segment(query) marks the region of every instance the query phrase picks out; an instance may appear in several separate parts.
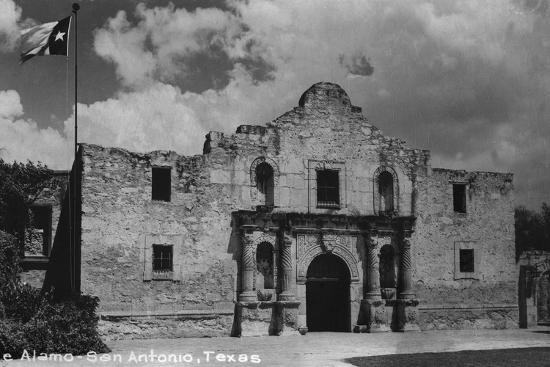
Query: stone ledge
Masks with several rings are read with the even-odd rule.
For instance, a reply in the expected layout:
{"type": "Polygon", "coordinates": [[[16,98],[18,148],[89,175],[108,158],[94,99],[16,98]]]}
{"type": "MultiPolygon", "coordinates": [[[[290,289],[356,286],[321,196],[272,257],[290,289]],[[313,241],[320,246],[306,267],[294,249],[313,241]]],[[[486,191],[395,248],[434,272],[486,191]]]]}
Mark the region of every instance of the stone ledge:
{"type": "Polygon", "coordinates": [[[517,305],[505,304],[497,304],[493,305],[482,305],[478,306],[462,305],[419,305],[418,307],[419,311],[442,310],[480,310],[503,309],[517,309],[518,307],[517,305]]]}
{"type": "Polygon", "coordinates": [[[100,320],[114,320],[130,318],[148,318],[163,317],[186,318],[212,318],[222,316],[231,315],[235,314],[233,310],[183,310],[179,311],[135,311],[131,312],[123,311],[103,312],[99,313],[100,320]]]}
{"type": "Polygon", "coordinates": [[[279,305],[287,307],[297,307],[299,306],[301,302],[299,301],[259,301],[247,302],[239,301],[234,303],[237,305],[235,306],[239,307],[252,309],[257,308],[271,308],[271,307],[279,305]]]}

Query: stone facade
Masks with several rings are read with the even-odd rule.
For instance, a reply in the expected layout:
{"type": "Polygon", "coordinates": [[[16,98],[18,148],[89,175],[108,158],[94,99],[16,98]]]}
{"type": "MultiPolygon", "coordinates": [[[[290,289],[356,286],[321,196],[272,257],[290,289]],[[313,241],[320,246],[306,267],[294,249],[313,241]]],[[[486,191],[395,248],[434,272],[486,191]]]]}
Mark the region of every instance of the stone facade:
{"type": "Polygon", "coordinates": [[[308,89],[299,100],[299,106],[263,126],[241,125],[233,136],[211,131],[206,137],[203,155],[187,157],[166,150],[143,154],[85,144],[80,145],[82,215],[81,220],[80,291],[99,296],[103,330],[113,337],[133,337],[161,335],[277,335],[318,330],[373,332],[452,328],[494,328],[517,326],[517,272],[515,260],[512,174],[459,171],[431,168],[429,151],[409,148],[400,139],[388,138],[372,125],[338,85],[320,82],[308,89]]]}

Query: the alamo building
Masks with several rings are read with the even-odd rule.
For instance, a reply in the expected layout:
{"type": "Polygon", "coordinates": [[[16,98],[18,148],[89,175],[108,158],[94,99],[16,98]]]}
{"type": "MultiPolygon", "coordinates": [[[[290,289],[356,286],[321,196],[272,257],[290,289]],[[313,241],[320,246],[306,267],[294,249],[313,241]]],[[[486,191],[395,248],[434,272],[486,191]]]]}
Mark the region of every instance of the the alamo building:
{"type": "MultiPolygon", "coordinates": [[[[78,246],[69,245],[56,235],[50,254],[45,284],[99,296],[102,332],[117,337],[228,335],[275,335],[321,331],[380,332],[438,329],[518,327],[517,278],[515,258],[512,173],[472,172],[431,167],[429,151],[410,148],[400,139],[386,137],[364,117],[360,108],[353,105],[345,91],[339,85],[324,82],[313,85],[299,99],[298,106],[263,126],[241,125],[232,136],[212,131],[206,137],[202,155],[182,156],[170,151],[157,151],[145,154],[81,143],[79,151],[80,173],[73,182],[80,201],[75,209],[82,214],[74,235],[78,246]]],[[[53,231],[62,227],[54,218],[53,231]]]]}

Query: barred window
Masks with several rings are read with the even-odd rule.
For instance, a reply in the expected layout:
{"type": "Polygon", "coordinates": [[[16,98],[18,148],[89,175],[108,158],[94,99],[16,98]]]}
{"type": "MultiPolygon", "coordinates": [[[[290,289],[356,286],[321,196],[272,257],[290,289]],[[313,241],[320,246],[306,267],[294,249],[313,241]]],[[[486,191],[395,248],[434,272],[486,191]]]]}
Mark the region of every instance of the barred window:
{"type": "Polygon", "coordinates": [[[173,246],[169,245],[153,245],[153,259],[152,257],[153,265],[153,272],[173,272],[173,246]]]}
{"type": "Polygon", "coordinates": [[[317,170],[317,206],[323,208],[335,208],[339,207],[340,203],[339,196],[339,175],[338,170],[317,170]]]}

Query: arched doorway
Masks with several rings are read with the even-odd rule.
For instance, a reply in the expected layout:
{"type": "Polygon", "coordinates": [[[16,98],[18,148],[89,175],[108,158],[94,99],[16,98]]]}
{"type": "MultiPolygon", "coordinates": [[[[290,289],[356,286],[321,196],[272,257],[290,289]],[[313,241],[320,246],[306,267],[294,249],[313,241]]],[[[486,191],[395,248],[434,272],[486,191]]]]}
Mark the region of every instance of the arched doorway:
{"type": "Polygon", "coordinates": [[[314,258],[307,270],[306,291],[307,325],[309,331],[337,331],[346,332],[350,331],[350,273],[344,261],[337,256],[332,254],[321,254],[314,258]]]}

